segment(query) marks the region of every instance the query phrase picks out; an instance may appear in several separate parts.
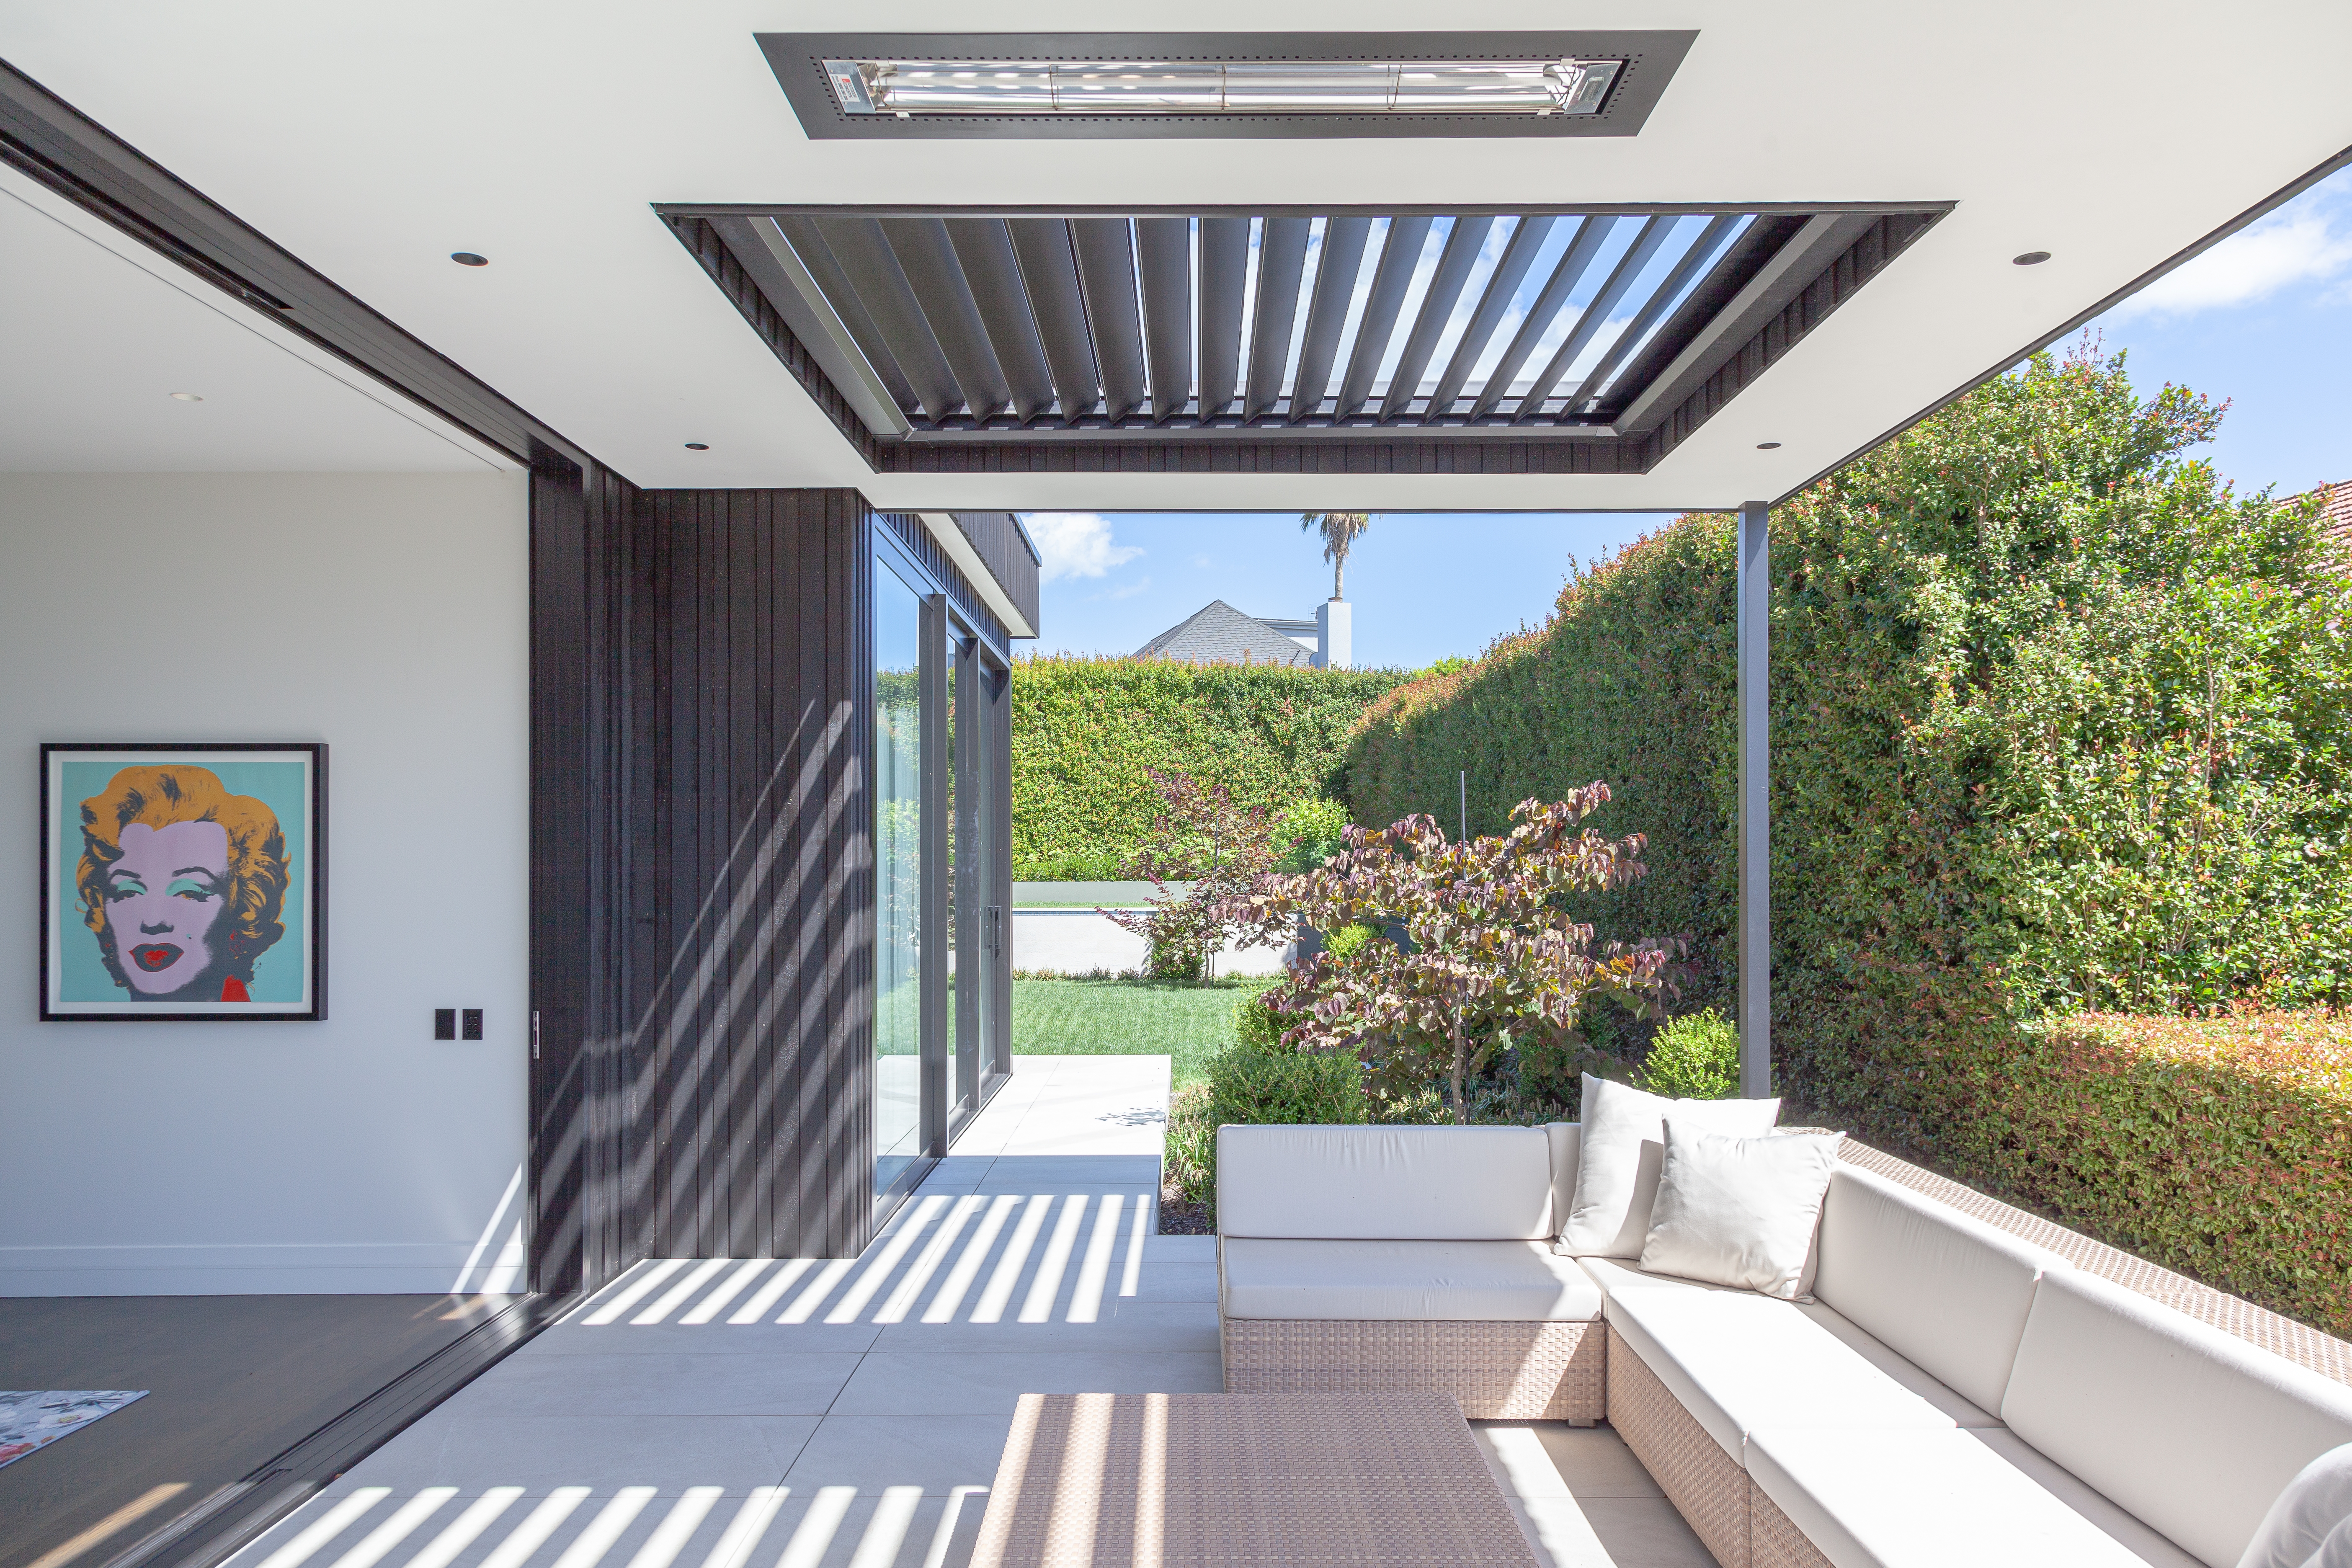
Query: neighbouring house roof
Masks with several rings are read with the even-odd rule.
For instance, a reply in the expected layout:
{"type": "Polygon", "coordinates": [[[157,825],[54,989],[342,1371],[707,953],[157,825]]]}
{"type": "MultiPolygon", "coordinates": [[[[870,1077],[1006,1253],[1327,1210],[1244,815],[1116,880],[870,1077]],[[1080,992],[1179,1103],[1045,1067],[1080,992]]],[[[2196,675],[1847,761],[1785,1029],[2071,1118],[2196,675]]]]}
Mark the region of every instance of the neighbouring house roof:
{"type": "Polygon", "coordinates": [[[2324,531],[2348,551],[2352,551],[2352,479],[2317,486],[2312,490],[2284,498],[2279,504],[2289,505],[2316,497],[2323,502],[2320,521],[2324,531]]]}
{"type": "Polygon", "coordinates": [[[1266,622],[1241,612],[1222,600],[1214,600],[1180,624],[1158,635],[1129,657],[1138,659],[1163,658],[1200,664],[1224,662],[1285,666],[1310,666],[1313,657],[1309,649],[1266,622]]]}

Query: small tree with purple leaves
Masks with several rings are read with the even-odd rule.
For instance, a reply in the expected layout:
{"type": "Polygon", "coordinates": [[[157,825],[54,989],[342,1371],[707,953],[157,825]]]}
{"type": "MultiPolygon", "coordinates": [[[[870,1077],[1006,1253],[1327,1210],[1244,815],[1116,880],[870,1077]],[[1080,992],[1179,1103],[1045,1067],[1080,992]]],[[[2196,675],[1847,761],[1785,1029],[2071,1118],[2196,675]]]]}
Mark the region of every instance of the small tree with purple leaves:
{"type": "Polygon", "coordinates": [[[1454,1121],[1467,1122],[1467,1081],[1499,1051],[1536,1039],[1573,1042],[1580,1011],[1594,997],[1609,997],[1644,1016],[1674,994],[1685,938],[1655,938],[1594,948],[1592,929],[1565,912],[1562,895],[1623,888],[1645,874],[1641,835],[1612,840],[1578,824],[1609,799],[1607,786],[1597,782],[1554,804],[1528,799],[1513,808],[1506,835],[1450,842],[1430,816],[1414,815],[1378,831],[1349,826],[1341,852],[1313,873],[1265,877],[1225,914],[1273,925],[1298,920],[1327,932],[1361,924],[1384,933],[1340,957],[1327,952],[1297,965],[1266,1002],[1298,1020],[1282,1037],[1291,1048],[1353,1051],[1370,1068],[1370,1087],[1387,1096],[1411,1094],[1441,1075],[1449,1080],[1454,1121]]]}

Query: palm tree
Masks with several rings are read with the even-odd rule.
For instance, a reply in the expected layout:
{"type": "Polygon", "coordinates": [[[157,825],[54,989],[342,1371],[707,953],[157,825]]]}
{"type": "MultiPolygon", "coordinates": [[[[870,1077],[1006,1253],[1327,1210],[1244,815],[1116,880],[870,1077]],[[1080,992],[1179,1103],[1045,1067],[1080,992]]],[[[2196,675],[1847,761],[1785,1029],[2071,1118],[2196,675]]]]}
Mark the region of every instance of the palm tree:
{"type": "Polygon", "coordinates": [[[1319,530],[1323,543],[1323,558],[1334,565],[1333,599],[1343,598],[1343,577],[1345,562],[1353,543],[1369,527],[1371,514],[1352,512],[1301,513],[1302,531],[1319,530]]]}

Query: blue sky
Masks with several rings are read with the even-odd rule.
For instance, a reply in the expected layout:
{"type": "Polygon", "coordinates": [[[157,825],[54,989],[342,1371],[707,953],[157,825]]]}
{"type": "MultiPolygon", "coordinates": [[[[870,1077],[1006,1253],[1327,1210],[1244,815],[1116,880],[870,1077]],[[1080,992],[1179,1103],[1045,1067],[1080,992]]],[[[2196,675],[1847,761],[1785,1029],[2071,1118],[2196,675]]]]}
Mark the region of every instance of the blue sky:
{"type": "MultiPolygon", "coordinates": [[[[2218,439],[2202,452],[2242,493],[2273,485],[2282,495],[2352,477],[2352,171],[2345,171],[2194,260],[2093,324],[2106,344],[2127,350],[2134,381],[2147,390],[2174,381],[2232,404],[2218,439]]],[[[1039,652],[1126,653],[1217,597],[1255,616],[1308,616],[1330,590],[1331,572],[1294,514],[1032,514],[1028,521],[1044,560],[1039,652]]],[[[1601,557],[1664,521],[1654,514],[1415,514],[1378,515],[1349,562],[1346,593],[1354,605],[1357,663],[1419,667],[1447,655],[1477,653],[1496,637],[1544,619],[1573,560],[1601,557]]]]}

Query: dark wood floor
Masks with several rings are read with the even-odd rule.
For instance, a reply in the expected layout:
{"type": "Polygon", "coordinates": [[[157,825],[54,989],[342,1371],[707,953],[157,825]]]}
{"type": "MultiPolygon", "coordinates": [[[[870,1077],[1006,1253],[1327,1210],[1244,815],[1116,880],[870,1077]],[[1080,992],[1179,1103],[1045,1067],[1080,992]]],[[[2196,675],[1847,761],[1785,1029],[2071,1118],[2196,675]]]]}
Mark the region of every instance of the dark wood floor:
{"type": "Polygon", "coordinates": [[[502,1308],[510,1297],[337,1296],[0,1298],[0,1389],[147,1389],[149,1395],[0,1469],[0,1568],[93,1568],[307,1436],[502,1308]]]}

